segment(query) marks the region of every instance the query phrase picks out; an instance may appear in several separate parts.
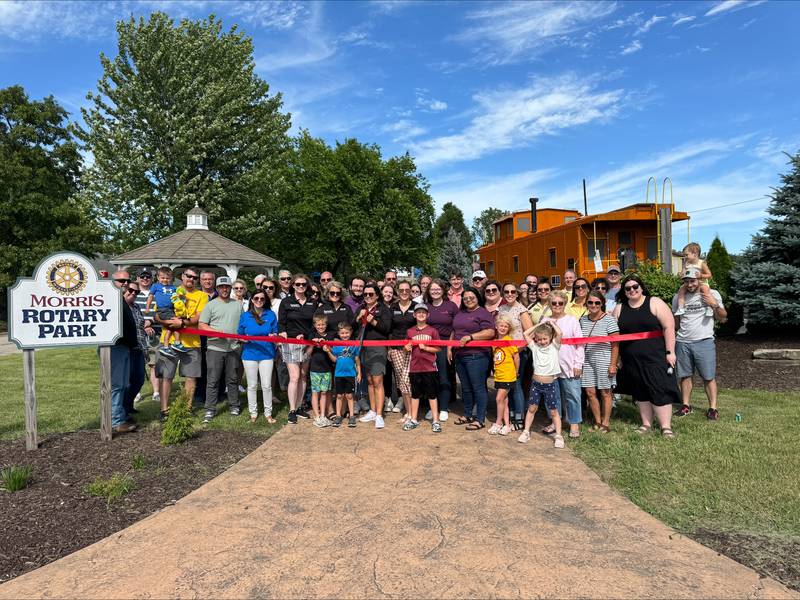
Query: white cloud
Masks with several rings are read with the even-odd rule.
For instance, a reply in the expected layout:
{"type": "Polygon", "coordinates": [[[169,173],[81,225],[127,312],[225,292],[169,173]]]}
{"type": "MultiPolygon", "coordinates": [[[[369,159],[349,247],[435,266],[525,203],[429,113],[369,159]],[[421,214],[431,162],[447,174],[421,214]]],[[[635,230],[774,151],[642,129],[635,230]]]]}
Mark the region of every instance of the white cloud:
{"type": "Polygon", "coordinates": [[[697,18],[694,16],[681,16],[675,20],[672,25],[673,27],[694,21],[697,18]]]}
{"type": "Polygon", "coordinates": [[[745,8],[751,8],[763,3],[766,0],[753,0],[749,1],[741,0],[724,0],[714,6],[706,12],[704,16],[713,16],[725,12],[733,10],[739,10],[745,8]]]}
{"type": "Polygon", "coordinates": [[[645,33],[651,29],[654,25],[661,21],[666,20],[667,17],[663,16],[654,15],[643,24],[636,30],[635,35],[639,35],[645,33]]]}
{"type": "Polygon", "coordinates": [[[637,52],[642,49],[643,46],[640,40],[636,39],[632,41],[632,43],[627,46],[623,47],[620,53],[622,55],[628,55],[637,52]]]}
{"type": "Polygon", "coordinates": [[[475,49],[477,61],[491,65],[501,65],[531,58],[570,34],[582,29],[612,13],[617,8],[614,2],[541,2],[513,2],[491,4],[486,8],[469,13],[466,17],[475,24],[452,38],[470,44],[475,49]]]}
{"type": "Polygon", "coordinates": [[[224,5],[235,16],[245,22],[262,28],[283,30],[290,29],[303,17],[308,13],[305,5],[297,1],[275,2],[241,1],[224,5]]]}
{"type": "Polygon", "coordinates": [[[303,67],[324,61],[334,56],[336,52],[336,44],[324,31],[322,21],[323,17],[322,10],[324,6],[320,3],[310,3],[310,12],[302,27],[297,27],[292,33],[292,38],[285,46],[283,50],[258,57],[256,61],[258,69],[267,73],[273,73],[289,68],[303,67]]]}
{"type": "Polygon", "coordinates": [[[534,79],[525,87],[514,89],[502,89],[480,92],[472,97],[478,105],[475,109],[476,115],[462,132],[430,139],[414,144],[414,148],[419,164],[433,165],[474,159],[505,149],[526,146],[541,136],[555,134],[562,130],[595,121],[602,121],[617,115],[624,98],[623,90],[597,90],[596,82],[571,75],[534,79]]]}
{"type": "Polygon", "coordinates": [[[448,108],[448,104],[443,101],[429,97],[426,89],[419,88],[415,91],[416,99],[416,105],[421,108],[431,111],[437,112],[445,110],[448,108]]]}
{"type": "Polygon", "coordinates": [[[407,119],[400,119],[400,120],[386,125],[382,128],[381,132],[392,134],[392,141],[396,143],[406,142],[412,138],[428,133],[426,129],[407,119]]]}

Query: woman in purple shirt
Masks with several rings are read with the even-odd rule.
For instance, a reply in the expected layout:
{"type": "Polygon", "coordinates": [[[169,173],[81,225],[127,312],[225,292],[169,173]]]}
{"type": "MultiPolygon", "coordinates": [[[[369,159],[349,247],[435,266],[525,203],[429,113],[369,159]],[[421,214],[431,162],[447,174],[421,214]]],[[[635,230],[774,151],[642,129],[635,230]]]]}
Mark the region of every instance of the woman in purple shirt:
{"type": "Polygon", "coordinates": [[[471,347],[466,344],[472,341],[491,340],[495,338],[495,328],[493,316],[482,306],[482,298],[479,290],[468,286],[462,293],[462,307],[455,316],[452,323],[453,331],[449,339],[460,341],[459,348],[448,347],[448,357],[450,361],[454,356],[456,368],[462,387],[462,399],[464,407],[464,415],[454,422],[458,425],[467,424],[466,430],[475,431],[484,428],[488,400],[487,377],[491,360],[491,348],[471,347]],[[473,404],[477,407],[476,418],[472,417],[473,404]]]}
{"type": "MultiPolygon", "coordinates": [[[[453,319],[459,311],[458,305],[446,298],[446,283],[439,279],[434,279],[430,283],[424,297],[429,310],[427,324],[435,328],[442,340],[449,340],[451,336],[453,319]]],[[[449,417],[449,403],[451,396],[451,390],[455,388],[454,383],[455,372],[452,364],[448,359],[448,353],[444,351],[436,352],[436,362],[439,380],[439,387],[438,406],[440,410],[439,421],[446,421],[449,417]]]]}

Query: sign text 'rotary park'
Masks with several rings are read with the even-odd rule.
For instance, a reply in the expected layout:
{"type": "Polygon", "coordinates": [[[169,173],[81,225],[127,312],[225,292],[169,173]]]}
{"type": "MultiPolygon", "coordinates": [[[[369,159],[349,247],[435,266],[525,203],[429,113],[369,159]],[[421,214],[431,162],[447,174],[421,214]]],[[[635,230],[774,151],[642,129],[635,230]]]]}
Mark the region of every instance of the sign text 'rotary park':
{"type": "Polygon", "coordinates": [[[20,278],[9,292],[9,339],[23,349],[53,346],[93,344],[105,345],[112,344],[121,335],[122,311],[122,292],[109,280],[101,280],[87,258],[79,254],[67,252],[59,252],[44,259],[37,268],[33,278],[20,278]]]}

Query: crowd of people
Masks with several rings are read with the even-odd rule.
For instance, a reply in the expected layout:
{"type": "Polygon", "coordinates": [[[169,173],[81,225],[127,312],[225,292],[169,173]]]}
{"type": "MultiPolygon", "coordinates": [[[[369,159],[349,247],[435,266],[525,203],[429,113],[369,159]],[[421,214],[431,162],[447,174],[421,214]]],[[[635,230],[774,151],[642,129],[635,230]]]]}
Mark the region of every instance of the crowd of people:
{"type": "Polygon", "coordinates": [[[308,418],[319,428],[369,424],[382,430],[387,412],[399,413],[403,431],[411,431],[427,420],[435,433],[449,420],[459,381],[463,412],[451,421],[465,430],[503,436],[519,430],[519,442],[528,442],[535,414],[541,405],[547,416],[542,432],[562,449],[565,437],[578,438],[588,410],[590,432],[609,433],[615,395],[629,394],[637,404],[642,424],[635,430],[644,436],[657,424],[663,436],[673,438],[672,417],[689,415],[693,372],[702,376],[709,403],[707,419],[717,420],[715,370],[714,323],[727,317],[719,293],[709,288],[707,268],[687,260],[682,273],[683,285],[670,306],[651,294],[636,272],[624,274],[613,264],[602,277],[587,279],[567,270],[561,289],[555,289],[547,278],[527,275],[522,282],[497,282],[478,269],[467,283],[459,272],[445,280],[423,275],[413,283],[389,269],[381,280],[355,275],[346,286],[326,270],[317,281],[306,275],[281,270],[276,279],[260,274],[251,283],[191,267],[183,269],[177,286],[170,268],[141,269],[134,278],[125,270],[111,275],[124,294],[123,335],[112,349],[112,425],[117,433],[136,431],[135,415],[148,364],[154,400],[160,403],[162,421],[167,416],[174,377],[180,372],[187,400],[203,407],[203,422],[210,423],[224,404],[232,416],[241,414],[240,393],[246,393],[249,420],[274,422],[273,390],[277,386],[287,392],[289,424],[308,418]],[[285,338],[284,344],[218,336],[213,333],[285,338]],[[616,334],[643,334],[636,339],[614,340],[616,334]],[[152,353],[149,340],[158,335],[160,347],[152,353]],[[338,341],[359,341],[352,345],[321,344],[338,341]],[[452,345],[428,344],[435,340],[452,340],[452,345]],[[495,421],[486,423],[492,407],[495,421]],[[362,342],[389,341],[385,346],[362,342]]]}

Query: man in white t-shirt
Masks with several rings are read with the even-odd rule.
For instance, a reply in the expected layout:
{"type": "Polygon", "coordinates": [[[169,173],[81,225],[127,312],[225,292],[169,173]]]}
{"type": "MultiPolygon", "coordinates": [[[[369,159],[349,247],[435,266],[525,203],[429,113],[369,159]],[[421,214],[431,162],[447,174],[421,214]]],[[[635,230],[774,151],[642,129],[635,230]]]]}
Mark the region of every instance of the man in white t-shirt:
{"type": "MultiPolygon", "coordinates": [[[[682,407],[675,412],[676,417],[686,416],[692,412],[691,397],[693,372],[696,370],[703,380],[705,391],[709,405],[706,415],[709,420],[718,420],[716,372],[716,351],[714,337],[714,326],[716,321],[724,322],[727,318],[720,294],[716,290],[700,291],[699,269],[695,267],[686,267],[681,276],[686,289],[685,302],[685,313],[676,317],[676,343],[677,375],[680,381],[682,396],[682,407]],[[713,315],[706,314],[706,307],[713,309],[713,315]]],[[[678,310],[678,298],[676,293],[672,300],[673,313],[678,310]]]]}

